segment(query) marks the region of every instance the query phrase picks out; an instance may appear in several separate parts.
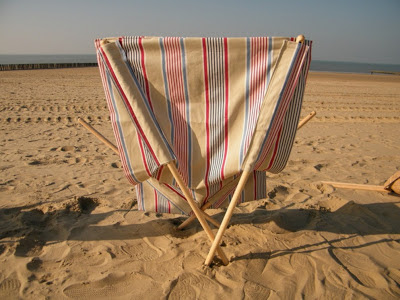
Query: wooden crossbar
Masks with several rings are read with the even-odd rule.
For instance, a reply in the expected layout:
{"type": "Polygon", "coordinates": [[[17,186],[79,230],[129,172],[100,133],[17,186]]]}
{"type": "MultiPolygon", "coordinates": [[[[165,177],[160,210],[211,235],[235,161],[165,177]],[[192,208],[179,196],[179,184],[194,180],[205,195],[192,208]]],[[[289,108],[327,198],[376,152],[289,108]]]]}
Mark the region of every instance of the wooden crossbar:
{"type": "Polygon", "coordinates": [[[81,118],[78,118],[78,122],[82,125],[93,134],[100,140],[105,144],[112,150],[117,154],[119,154],[118,148],[113,144],[99,132],[93,127],[81,118]]]}
{"type": "Polygon", "coordinates": [[[386,187],[382,186],[372,185],[360,184],[346,183],[340,182],[322,181],[322,183],[332,185],[333,187],[346,189],[361,190],[365,190],[382,192],[389,193],[392,191],[384,188],[386,187]]]}

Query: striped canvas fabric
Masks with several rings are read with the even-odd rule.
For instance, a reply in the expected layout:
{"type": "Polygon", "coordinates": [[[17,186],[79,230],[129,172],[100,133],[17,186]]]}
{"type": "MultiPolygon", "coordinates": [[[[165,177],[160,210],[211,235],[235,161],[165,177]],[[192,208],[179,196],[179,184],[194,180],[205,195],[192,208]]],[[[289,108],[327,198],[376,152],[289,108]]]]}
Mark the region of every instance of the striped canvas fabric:
{"type": "Polygon", "coordinates": [[[285,167],[293,144],[301,108],[305,84],[311,58],[311,42],[297,43],[292,38],[259,37],[249,38],[189,38],[167,37],[121,37],[96,40],[98,62],[115,135],[124,171],[129,182],[136,186],[139,209],[160,212],[191,214],[189,206],[165,164],[173,160],[199,207],[208,202],[218,207],[228,204],[242,171],[249,170],[253,173],[242,193],[242,201],[266,198],[266,171],[277,173],[285,167]]]}

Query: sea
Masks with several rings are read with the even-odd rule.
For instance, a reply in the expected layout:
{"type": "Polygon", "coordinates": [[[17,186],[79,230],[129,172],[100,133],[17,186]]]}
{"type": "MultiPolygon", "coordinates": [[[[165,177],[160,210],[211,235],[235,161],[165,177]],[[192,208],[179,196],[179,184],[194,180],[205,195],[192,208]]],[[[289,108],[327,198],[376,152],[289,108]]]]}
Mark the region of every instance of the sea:
{"type": "MultiPolygon", "coordinates": [[[[385,64],[369,63],[347,62],[334,61],[312,60],[310,68],[310,71],[347,73],[369,73],[374,70],[393,72],[400,72],[400,64],[385,64]]],[[[96,55],[92,54],[68,55],[4,55],[0,54],[0,64],[29,64],[52,63],[97,63],[96,55]]]]}

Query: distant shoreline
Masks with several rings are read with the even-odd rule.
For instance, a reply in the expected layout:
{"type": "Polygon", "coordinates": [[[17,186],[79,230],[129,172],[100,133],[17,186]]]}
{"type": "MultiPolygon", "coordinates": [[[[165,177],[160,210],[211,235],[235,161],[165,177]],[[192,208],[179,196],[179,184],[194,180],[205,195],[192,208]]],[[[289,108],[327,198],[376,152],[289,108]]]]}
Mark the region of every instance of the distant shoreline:
{"type": "MultiPolygon", "coordinates": [[[[1,71],[38,70],[60,69],[65,68],[77,68],[94,67],[98,67],[98,63],[42,63],[40,64],[0,64],[0,73],[1,71]]],[[[368,72],[357,72],[335,71],[330,71],[314,70],[310,69],[310,73],[327,73],[340,74],[359,74],[370,75],[368,74],[375,75],[400,75],[400,72],[380,71],[372,70],[368,72]]]]}
{"type": "MultiPolygon", "coordinates": [[[[0,62],[0,71],[23,70],[53,69],[66,68],[97,67],[97,63],[94,58],[89,55],[84,55],[80,56],[69,56],[67,57],[47,56],[48,62],[44,61],[38,62],[38,61],[15,63],[4,63],[4,55],[0,62]],[[53,60],[62,60],[57,62],[53,60]]],[[[400,71],[400,65],[375,64],[343,62],[323,61],[315,60],[311,62],[310,71],[315,72],[343,73],[356,74],[369,74],[373,73],[390,74],[394,74],[398,75],[400,71]]]]}

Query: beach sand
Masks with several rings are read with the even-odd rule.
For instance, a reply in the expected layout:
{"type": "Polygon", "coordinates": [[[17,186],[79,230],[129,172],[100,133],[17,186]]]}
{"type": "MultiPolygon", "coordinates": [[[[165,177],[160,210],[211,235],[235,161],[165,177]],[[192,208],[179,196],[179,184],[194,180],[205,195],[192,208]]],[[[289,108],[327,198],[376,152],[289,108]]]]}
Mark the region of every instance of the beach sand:
{"type": "MultiPolygon", "coordinates": [[[[138,211],[133,188],[125,179],[118,156],[77,123],[77,117],[83,117],[108,138],[114,141],[98,68],[67,69],[0,72],[0,299],[70,299],[196,299],[332,299],[355,298],[396,299],[400,298],[400,197],[384,193],[338,189],[322,184],[321,180],[380,185],[400,168],[400,76],[310,73],[306,89],[302,117],[315,109],[318,115],[298,132],[288,165],[282,173],[268,177],[268,199],[244,203],[238,207],[224,238],[224,250],[232,262],[227,266],[216,264],[210,268],[202,266],[211,243],[197,222],[180,232],[174,228],[185,218],[181,216],[138,211]]],[[[221,222],[223,209],[209,210],[221,222]]]]}

